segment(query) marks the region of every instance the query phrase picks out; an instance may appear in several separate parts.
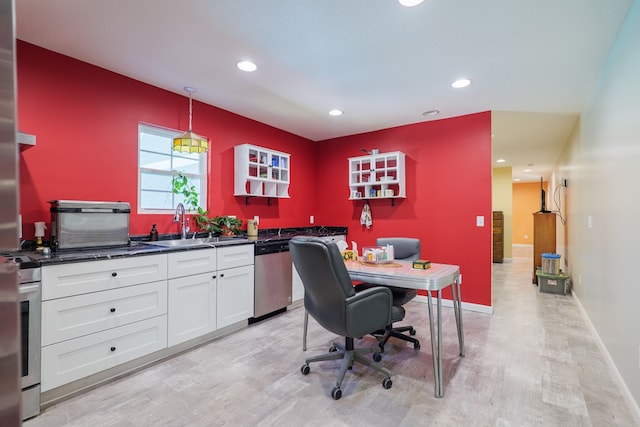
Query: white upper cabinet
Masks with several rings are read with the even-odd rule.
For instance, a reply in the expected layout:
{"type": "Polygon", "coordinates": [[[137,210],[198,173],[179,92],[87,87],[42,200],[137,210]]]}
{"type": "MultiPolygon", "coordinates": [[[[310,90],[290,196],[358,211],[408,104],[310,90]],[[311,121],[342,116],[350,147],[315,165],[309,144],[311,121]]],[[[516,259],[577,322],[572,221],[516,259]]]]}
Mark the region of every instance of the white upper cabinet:
{"type": "Polygon", "coordinates": [[[405,154],[401,152],[389,152],[349,158],[349,200],[362,199],[406,198],[405,171],[405,154]]]}
{"type": "Polygon", "coordinates": [[[290,154],[248,144],[243,144],[234,147],[234,196],[249,196],[279,198],[289,198],[290,170],[290,154]]]}

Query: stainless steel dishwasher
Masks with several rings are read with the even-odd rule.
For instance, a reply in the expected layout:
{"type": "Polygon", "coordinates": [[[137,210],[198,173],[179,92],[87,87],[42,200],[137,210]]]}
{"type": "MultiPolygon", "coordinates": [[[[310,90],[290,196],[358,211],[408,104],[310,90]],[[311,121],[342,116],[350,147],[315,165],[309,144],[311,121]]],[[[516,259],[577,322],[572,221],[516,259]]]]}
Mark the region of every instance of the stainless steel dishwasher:
{"type": "Polygon", "coordinates": [[[275,312],[284,311],[292,301],[292,262],[289,250],[289,238],[276,240],[257,242],[255,248],[255,278],[254,301],[254,320],[275,312]]]}

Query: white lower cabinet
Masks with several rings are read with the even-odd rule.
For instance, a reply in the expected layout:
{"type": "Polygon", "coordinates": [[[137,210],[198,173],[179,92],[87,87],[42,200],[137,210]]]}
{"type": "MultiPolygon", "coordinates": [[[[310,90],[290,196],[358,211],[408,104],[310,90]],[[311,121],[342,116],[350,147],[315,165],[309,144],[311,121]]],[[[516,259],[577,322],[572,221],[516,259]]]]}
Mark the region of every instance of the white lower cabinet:
{"type": "Polygon", "coordinates": [[[42,314],[41,391],[46,391],[163,349],[167,347],[167,271],[166,254],[42,266],[42,314]]]}
{"type": "Polygon", "coordinates": [[[167,322],[166,315],[149,319],[51,345],[42,348],[42,365],[41,388],[43,392],[118,365],[156,351],[166,348],[167,344],[167,322]]]}
{"type": "MultiPolygon", "coordinates": [[[[293,264],[292,271],[292,303],[302,300],[304,296],[304,288],[300,277],[294,265],[293,264]]],[[[325,236],[321,237],[322,240],[335,242],[340,241],[346,241],[346,235],[337,235],[333,236],[325,236]]]]}
{"type": "Polygon", "coordinates": [[[168,317],[168,345],[172,346],[214,331],[216,327],[216,277],[214,272],[206,273],[172,279],[168,281],[169,292],[168,317]]]}
{"type": "Polygon", "coordinates": [[[248,319],[253,316],[254,265],[254,244],[246,244],[113,259],[48,265],[42,266],[42,312],[41,391],[46,392],[80,379],[79,387],[87,386],[93,380],[86,377],[215,331],[219,329],[248,319]]]}
{"type": "Polygon", "coordinates": [[[168,309],[168,345],[172,346],[247,319],[253,316],[254,263],[254,245],[237,245],[212,249],[172,253],[168,255],[169,286],[168,309]],[[175,277],[179,273],[183,277],[175,277]]]}
{"type": "Polygon", "coordinates": [[[218,271],[217,288],[218,301],[217,306],[217,327],[221,328],[243,320],[246,320],[253,316],[254,304],[254,266],[252,265],[218,271]]]}

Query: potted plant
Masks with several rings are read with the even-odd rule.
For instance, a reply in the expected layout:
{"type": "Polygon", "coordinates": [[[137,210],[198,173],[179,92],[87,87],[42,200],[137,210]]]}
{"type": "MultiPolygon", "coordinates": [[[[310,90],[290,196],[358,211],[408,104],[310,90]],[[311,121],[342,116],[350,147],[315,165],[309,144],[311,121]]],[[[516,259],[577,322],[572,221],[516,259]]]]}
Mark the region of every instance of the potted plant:
{"type": "Polygon", "coordinates": [[[211,221],[211,225],[215,232],[225,236],[229,236],[243,234],[240,228],[242,225],[242,220],[234,217],[228,216],[215,216],[211,221]]]}
{"type": "Polygon", "coordinates": [[[199,205],[198,194],[194,185],[190,183],[188,178],[180,172],[172,178],[172,192],[183,196],[185,208],[190,212],[195,211],[193,217],[197,229],[207,232],[212,235],[238,235],[243,233],[240,229],[242,225],[242,220],[228,216],[217,216],[211,219],[207,210],[202,209],[199,205]]]}

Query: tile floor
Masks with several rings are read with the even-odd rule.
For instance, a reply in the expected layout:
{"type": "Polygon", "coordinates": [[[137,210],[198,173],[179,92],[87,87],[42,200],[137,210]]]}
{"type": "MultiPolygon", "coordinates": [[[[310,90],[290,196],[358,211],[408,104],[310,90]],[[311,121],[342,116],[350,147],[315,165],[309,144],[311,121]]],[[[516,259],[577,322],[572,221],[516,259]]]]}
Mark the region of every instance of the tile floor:
{"type": "MultiPolygon", "coordinates": [[[[387,391],[381,386],[382,376],[358,365],[345,377],[342,400],[334,401],[330,396],[337,371],[336,362],[313,364],[309,376],[302,376],[300,371],[305,355],[325,352],[335,338],[311,320],[307,353],[301,351],[303,309],[295,309],[46,409],[37,417],[24,423],[25,427],[87,426],[498,426],[630,426],[639,424],[630,411],[572,297],[539,293],[531,281],[531,247],[516,247],[511,261],[494,265],[493,315],[463,311],[466,357],[458,357],[453,309],[443,308],[444,374],[445,396],[441,399],[435,399],[427,316],[424,303],[413,301],[408,304],[406,321],[416,327],[423,349],[415,352],[411,345],[393,339],[383,356],[383,364],[393,372],[393,387],[387,391]]],[[[355,345],[375,344],[373,338],[367,337],[355,345]]]]}

